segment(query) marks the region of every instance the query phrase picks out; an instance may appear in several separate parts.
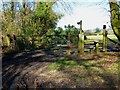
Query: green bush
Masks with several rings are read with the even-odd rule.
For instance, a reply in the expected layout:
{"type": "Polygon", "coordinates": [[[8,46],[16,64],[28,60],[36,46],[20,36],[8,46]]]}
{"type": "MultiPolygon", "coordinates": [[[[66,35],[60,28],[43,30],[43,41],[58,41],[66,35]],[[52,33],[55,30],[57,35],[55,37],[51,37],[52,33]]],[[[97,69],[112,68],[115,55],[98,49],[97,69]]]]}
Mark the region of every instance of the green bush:
{"type": "Polygon", "coordinates": [[[25,38],[17,38],[16,43],[16,48],[18,51],[22,51],[26,49],[30,49],[31,45],[30,41],[29,41],[25,38]]]}

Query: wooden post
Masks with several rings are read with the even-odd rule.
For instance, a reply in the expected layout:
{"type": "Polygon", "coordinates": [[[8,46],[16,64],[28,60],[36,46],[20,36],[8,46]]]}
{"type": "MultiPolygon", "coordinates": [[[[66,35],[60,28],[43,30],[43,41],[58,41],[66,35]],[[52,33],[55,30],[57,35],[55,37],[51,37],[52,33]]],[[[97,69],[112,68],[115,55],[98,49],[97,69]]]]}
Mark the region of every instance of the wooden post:
{"type": "Polygon", "coordinates": [[[11,45],[10,40],[10,36],[9,33],[6,37],[7,42],[7,46],[10,47],[10,43],[11,45]]]}
{"type": "Polygon", "coordinates": [[[93,42],[95,43],[95,53],[98,54],[99,50],[99,45],[98,41],[93,42]]]}
{"type": "Polygon", "coordinates": [[[67,52],[68,57],[71,53],[70,40],[70,32],[68,32],[68,36],[67,47],[68,49],[67,52]]]}
{"type": "Polygon", "coordinates": [[[15,50],[16,48],[16,37],[14,33],[13,33],[11,46],[12,46],[12,49],[15,50]]]}
{"type": "Polygon", "coordinates": [[[107,52],[107,36],[106,25],[103,25],[103,52],[107,52]]]}
{"type": "Polygon", "coordinates": [[[83,54],[84,52],[84,34],[82,28],[82,19],[81,21],[76,24],[80,24],[80,31],[78,44],[78,52],[79,54],[83,54]]]}

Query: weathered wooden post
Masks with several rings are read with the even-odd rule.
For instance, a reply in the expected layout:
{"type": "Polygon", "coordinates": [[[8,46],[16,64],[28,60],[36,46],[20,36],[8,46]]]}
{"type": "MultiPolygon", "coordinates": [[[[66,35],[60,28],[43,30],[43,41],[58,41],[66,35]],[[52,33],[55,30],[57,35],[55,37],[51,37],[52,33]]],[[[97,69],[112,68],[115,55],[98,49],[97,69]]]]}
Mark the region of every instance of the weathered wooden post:
{"type": "Polygon", "coordinates": [[[11,42],[10,41],[10,35],[8,33],[6,37],[7,42],[7,46],[10,47],[11,42]]]}
{"type": "Polygon", "coordinates": [[[12,45],[12,49],[14,49],[15,51],[16,47],[16,37],[14,33],[13,34],[12,41],[13,39],[12,45]]]}
{"type": "Polygon", "coordinates": [[[78,52],[79,54],[83,54],[84,52],[84,34],[82,28],[82,19],[81,21],[77,23],[79,25],[80,23],[80,31],[79,35],[78,48],[78,52]]]}
{"type": "Polygon", "coordinates": [[[70,32],[68,32],[68,36],[67,47],[68,49],[67,52],[68,57],[71,53],[70,40],[70,32]]]}
{"type": "Polygon", "coordinates": [[[103,25],[103,52],[107,52],[107,36],[106,25],[103,25]]]}
{"type": "Polygon", "coordinates": [[[94,42],[95,46],[95,53],[98,54],[99,50],[99,45],[98,41],[96,41],[94,42]]]}

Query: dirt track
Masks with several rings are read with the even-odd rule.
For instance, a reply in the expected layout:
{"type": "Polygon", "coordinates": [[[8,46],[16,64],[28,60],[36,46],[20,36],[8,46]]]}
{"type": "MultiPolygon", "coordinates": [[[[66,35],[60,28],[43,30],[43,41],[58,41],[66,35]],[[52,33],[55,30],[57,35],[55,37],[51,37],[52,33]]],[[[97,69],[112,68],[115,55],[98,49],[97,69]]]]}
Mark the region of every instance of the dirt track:
{"type": "MultiPolygon", "coordinates": [[[[13,54],[8,54],[8,56],[3,57],[2,68],[2,75],[3,87],[4,89],[23,88],[27,89],[30,88],[74,88],[79,87],[77,88],[92,87],[96,87],[94,88],[103,87],[109,87],[109,85],[112,89],[114,86],[114,83],[110,82],[109,83],[110,85],[99,84],[98,82],[92,82],[93,84],[93,86],[86,86],[89,85],[89,82],[82,82],[82,79],[80,83],[77,83],[73,81],[74,77],[79,77],[75,75],[77,75],[81,74],[81,75],[82,77],[86,76],[85,77],[89,76],[92,77],[90,74],[84,74],[80,71],[81,72],[76,71],[76,73],[67,71],[67,74],[66,71],[61,71],[55,70],[51,71],[48,69],[48,65],[49,65],[57,60],[63,56],[58,55],[54,55],[50,52],[47,52],[42,50],[38,50],[38,51],[27,52],[17,53],[19,54],[11,53],[13,54]],[[113,86],[111,86],[112,84],[113,86]],[[83,76],[82,75],[85,75],[83,76]]],[[[108,77],[107,75],[103,76],[108,78],[108,79],[113,80],[114,78],[112,79],[112,76],[108,77]]]]}
{"type": "Polygon", "coordinates": [[[47,52],[47,53],[41,50],[37,50],[39,51],[27,52],[25,52],[19,53],[15,55],[14,53],[4,57],[2,61],[2,71],[3,71],[2,75],[3,87],[4,89],[17,88],[42,88],[49,87],[47,88],[54,87],[67,87],[66,85],[71,82],[70,81],[70,80],[66,78],[58,78],[64,73],[54,70],[55,71],[50,71],[47,69],[48,65],[56,60],[63,56],[56,56],[51,54],[47,52]]]}

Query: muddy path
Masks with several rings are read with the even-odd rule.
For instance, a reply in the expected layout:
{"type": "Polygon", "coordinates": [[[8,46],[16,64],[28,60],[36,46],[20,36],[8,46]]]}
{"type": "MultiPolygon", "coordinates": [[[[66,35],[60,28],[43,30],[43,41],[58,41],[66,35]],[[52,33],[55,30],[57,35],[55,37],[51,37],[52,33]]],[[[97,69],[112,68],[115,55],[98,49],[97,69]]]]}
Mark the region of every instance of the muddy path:
{"type": "MultiPolygon", "coordinates": [[[[2,58],[2,79],[3,87],[4,89],[15,88],[21,88],[19,87],[29,88],[27,87],[35,88],[37,84],[37,81],[36,81],[39,74],[43,74],[43,77],[45,72],[46,74],[47,66],[52,62],[53,62],[59,58],[63,56],[54,55],[50,52],[42,50],[37,50],[35,51],[30,52],[26,52],[16,53],[18,54],[13,53],[9,54],[2,58]]],[[[41,80],[40,82],[42,82],[41,80]]]]}
{"type": "Polygon", "coordinates": [[[69,61],[65,55],[63,53],[59,54],[53,54],[53,52],[52,51],[44,50],[37,50],[33,51],[29,51],[18,53],[11,53],[2,58],[2,81],[3,89],[8,89],[8,90],[24,88],[25,90],[30,88],[34,89],[39,88],[102,88],[114,88],[118,87],[118,75],[117,71],[118,66],[115,61],[119,59],[118,56],[114,55],[108,55],[104,56],[103,54],[96,56],[96,55],[92,57],[91,55],[85,55],[75,58],[69,57],[72,59],[77,60],[75,61],[69,61]],[[56,62],[61,59],[59,58],[66,58],[66,59],[59,62],[56,62]],[[51,70],[47,68],[51,65],[54,70],[51,70]],[[58,70],[57,68],[62,68],[62,70],[58,70]],[[114,72],[115,70],[115,74],[114,72]]]}

